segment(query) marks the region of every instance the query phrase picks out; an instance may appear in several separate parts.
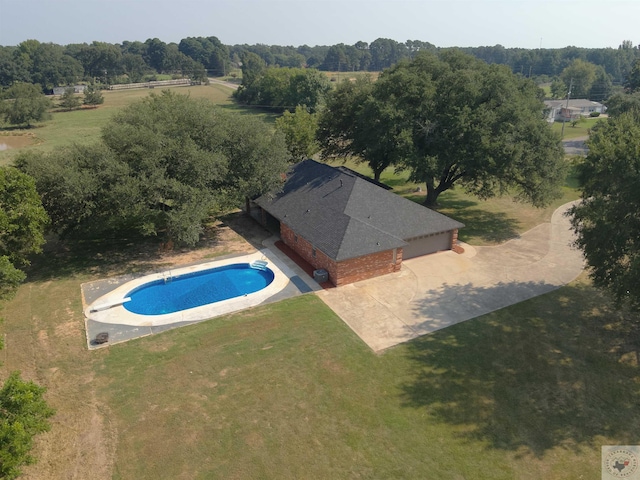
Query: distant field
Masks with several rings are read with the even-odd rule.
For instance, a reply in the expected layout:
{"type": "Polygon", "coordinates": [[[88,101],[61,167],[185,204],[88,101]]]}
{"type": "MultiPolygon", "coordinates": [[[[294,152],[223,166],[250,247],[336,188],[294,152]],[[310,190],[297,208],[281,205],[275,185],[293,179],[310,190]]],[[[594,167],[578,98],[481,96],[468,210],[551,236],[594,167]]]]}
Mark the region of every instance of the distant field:
{"type": "MultiPolygon", "coordinates": [[[[0,128],[0,144],[3,135],[15,135],[33,137],[33,145],[26,147],[0,151],[0,165],[9,164],[19,152],[32,150],[37,151],[49,151],[57,147],[74,143],[81,144],[92,143],[99,138],[101,129],[118,110],[153,93],[159,94],[162,90],[138,89],[119,91],[103,91],[105,102],[97,108],[53,113],[53,119],[37,125],[30,129],[20,129],[0,128]]],[[[219,105],[226,106],[235,110],[242,108],[234,105],[231,96],[231,89],[219,84],[212,84],[205,86],[175,87],[170,90],[179,94],[188,95],[192,98],[206,98],[219,105]]]]}
{"type": "Polygon", "coordinates": [[[360,71],[356,72],[322,72],[333,82],[340,82],[347,79],[355,79],[366,76],[370,76],[372,79],[377,80],[381,72],[375,72],[360,71]]]}

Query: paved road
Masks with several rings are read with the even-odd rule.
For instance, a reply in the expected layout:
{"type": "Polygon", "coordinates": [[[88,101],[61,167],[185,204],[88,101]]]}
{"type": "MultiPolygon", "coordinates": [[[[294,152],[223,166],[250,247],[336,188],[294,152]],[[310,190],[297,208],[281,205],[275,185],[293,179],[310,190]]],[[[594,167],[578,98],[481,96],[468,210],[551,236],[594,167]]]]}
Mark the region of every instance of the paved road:
{"type": "Polygon", "coordinates": [[[563,140],[563,145],[566,154],[571,155],[579,155],[586,156],[588,153],[588,149],[586,146],[585,141],[589,138],[586,136],[584,137],[575,138],[567,140],[563,140]]]}
{"type": "Polygon", "coordinates": [[[224,81],[213,78],[209,78],[209,82],[212,83],[223,85],[233,89],[236,90],[239,88],[239,85],[234,83],[224,81]]]}
{"type": "Polygon", "coordinates": [[[448,251],[404,261],[401,272],[315,293],[335,312],[375,351],[381,351],[395,345],[554,290],[570,282],[580,274],[584,265],[581,253],[570,245],[574,237],[568,219],[564,213],[572,204],[566,204],[555,211],[550,222],[537,226],[520,237],[499,246],[487,247],[472,247],[465,244],[465,253],[461,255],[448,251]]]}

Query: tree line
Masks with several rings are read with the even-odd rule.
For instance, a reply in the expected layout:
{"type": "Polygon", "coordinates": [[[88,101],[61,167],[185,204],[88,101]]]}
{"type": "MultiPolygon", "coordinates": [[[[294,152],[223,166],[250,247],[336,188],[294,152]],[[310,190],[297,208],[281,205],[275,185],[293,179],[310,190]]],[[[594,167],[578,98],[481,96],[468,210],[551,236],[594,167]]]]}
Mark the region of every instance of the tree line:
{"type": "MultiPolygon", "coordinates": [[[[215,36],[205,37],[188,37],[177,43],[166,43],[157,38],[113,44],[102,42],[63,45],[27,40],[16,46],[0,46],[0,87],[7,87],[17,82],[39,84],[45,93],[57,86],[64,86],[83,81],[96,82],[108,84],[138,82],[158,74],[171,74],[203,80],[208,76],[222,76],[241,66],[245,55],[251,53],[259,57],[267,67],[314,68],[323,71],[381,71],[405,59],[412,60],[418,53],[426,51],[436,53],[444,50],[428,42],[413,40],[401,42],[386,38],[379,38],[370,43],[359,41],[352,45],[311,46],[246,45],[225,45],[215,36]]],[[[559,75],[577,59],[601,67],[599,81],[621,84],[628,75],[635,61],[640,59],[640,49],[625,39],[618,48],[582,48],[571,46],[559,49],[536,49],[506,48],[500,45],[460,48],[464,52],[488,63],[506,65],[515,73],[549,82],[559,75]]]]}

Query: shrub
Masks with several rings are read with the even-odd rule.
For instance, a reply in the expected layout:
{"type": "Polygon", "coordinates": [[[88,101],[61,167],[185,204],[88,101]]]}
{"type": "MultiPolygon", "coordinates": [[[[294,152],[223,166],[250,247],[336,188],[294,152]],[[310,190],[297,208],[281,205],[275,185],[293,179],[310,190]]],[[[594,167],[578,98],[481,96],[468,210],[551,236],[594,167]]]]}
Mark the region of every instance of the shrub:
{"type": "Polygon", "coordinates": [[[600,116],[600,112],[594,111],[595,112],[591,112],[589,116],[592,117],[598,117],[600,116]]]}

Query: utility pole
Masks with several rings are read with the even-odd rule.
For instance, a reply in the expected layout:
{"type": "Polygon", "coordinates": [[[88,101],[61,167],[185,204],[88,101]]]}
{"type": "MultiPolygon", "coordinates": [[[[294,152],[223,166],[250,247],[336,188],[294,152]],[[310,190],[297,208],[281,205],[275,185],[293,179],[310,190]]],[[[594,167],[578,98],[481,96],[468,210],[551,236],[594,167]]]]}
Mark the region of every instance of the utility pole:
{"type": "MultiPolygon", "coordinates": [[[[572,86],[573,79],[571,77],[570,82],[570,84],[569,89],[567,95],[566,108],[567,112],[569,107],[569,102],[572,86]]],[[[566,123],[563,118],[561,137],[562,138],[564,137],[564,133],[565,123],[566,123]]]]}

